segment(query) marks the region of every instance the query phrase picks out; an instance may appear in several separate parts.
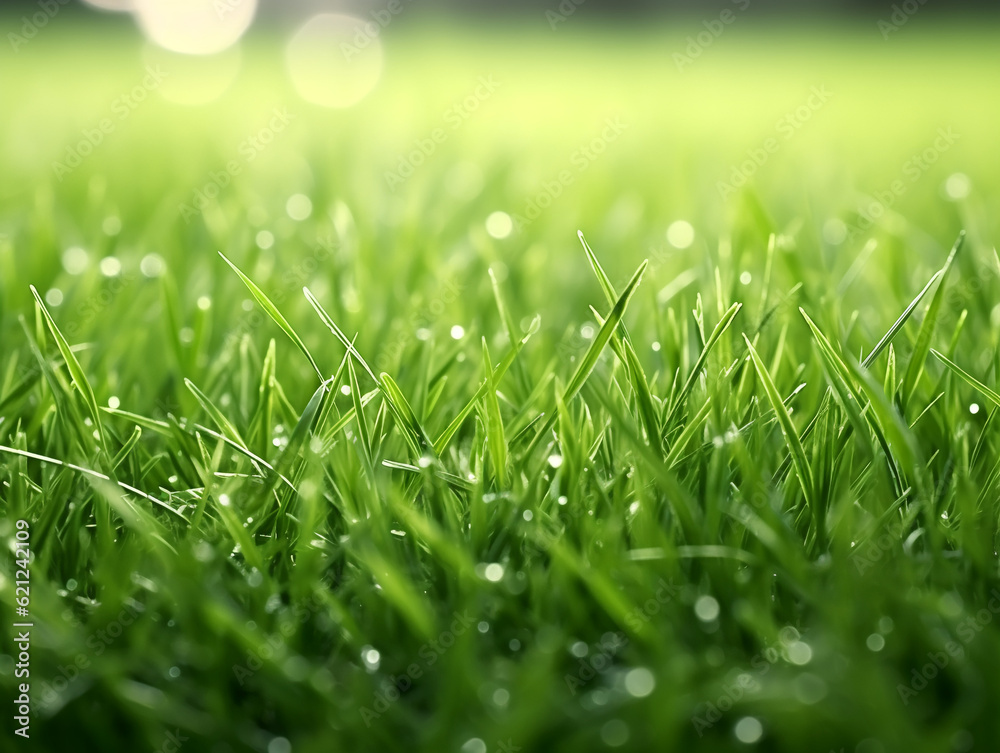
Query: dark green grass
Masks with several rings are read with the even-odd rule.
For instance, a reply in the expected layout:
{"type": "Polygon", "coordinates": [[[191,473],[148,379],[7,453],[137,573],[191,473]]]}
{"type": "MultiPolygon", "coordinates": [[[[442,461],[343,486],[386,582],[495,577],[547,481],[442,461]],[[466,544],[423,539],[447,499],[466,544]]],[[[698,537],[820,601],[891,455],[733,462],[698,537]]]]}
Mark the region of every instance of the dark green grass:
{"type": "MultiPolygon", "coordinates": [[[[885,150],[873,164],[858,158],[827,182],[833,130],[867,110],[870,80],[859,72],[830,74],[831,49],[808,72],[840,76],[843,108],[776,157],[753,187],[721,206],[713,183],[727,171],[703,144],[669,177],[650,176],[649,163],[660,161],[654,125],[673,116],[646,102],[644,74],[623,96],[614,81],[563,95],[568,111],[592,117],[571,127],[571,144],[585,143],[616,101],[632,118],[634,139],[591,166],[542,218],[504,240],[490,238],[482,223],[495,209],[516,213],[565,158],[538,144],[567,139],[553,126],[508,159],[505,115],[470,121],[400,195],[386,190],[380,170],[423,131],[387,141],[374,172],[345,145],[390,112],[403,75],[353,119],[302,110],[301,127],[190,224],[177,211],[255,121],[246,93],[233,94],[231,120],[184,130],[194,116],[153,102],[140,119],[171,113],[160,130],[144,120],[61,184],[46,171],[51,155],[4,159],[24,181],[0,197],[0,538],[12,542],[17,519],[31,522],[32,739],[2,743],[23,750],[168,751],[176,735],[185,751],[398,751],[801,750],[904,751],[993,750],[1000,739],[1000,597],[998,571],[998,279],[995,168],[976,161],[993,105],[956,115],[969,135],[922,177],[883,220],[841,241],[829,240],[830,219],[858,224],[857,203],[845,183],[870,192],[890,184],[908,155],[945,122],[923,110],[902,144],[872,136],[885,150]],[[461,200],[444,189],[449,168],[470,158],[482,166],[483,191],[461,200]],[[697,229],[690,249],[669,248],[663,231],[681,216],[697,229]],[[968,200],[946,201],[940,187],[957,170],[974,176],[968,200]],[[90,266],[73,276],[59,264],[65,248],[79,244],[90,252],[90,266]],[[314,215],[298,224],[284,213],[289,194],[309,194],[314,215]],[[121,273],[102,277],[98,259],[120,258],[121,273]],[[189,144],[179,159],[148,150],[189,144]],[[254,243],[260,229],[276,235],[272,249],[254,243]],[[121,218],[120,234],[101,229],[108,216],[121,218]]],[[[507,69],[512,100],[495,106],[524,113],[542,86],[518,71],[530,67],[486,46],[486,59],[507,69]]],[[[756,102],[757,133],[734,130],[723,146],[734,160],[764,137],[781,111],[756,102]]],[[[12,652],[13,558],[1,573],[5,652],[12,652]]],[[[719,69],[739,72],[723,50],[706,63],[704,86],[719,69]]],[[[556,48],[586,66],[585,44],[573,37],[556,48]]],[[[0,658],[4,698],[14,698],[13,660],[0,658]]],[[[654,54],[643,46],[622,52],[621,71],[654,54]]],[[[268,103],[292,95],[257,72],[268,103]]],[[[793,107],[799,80],[772,73],[793,107]]],[[[686,104],[685,79],[666,76],[686,104]]],[[[972,66],[959,55],[950,72],[966,74],[972,66]]],[[[24,122],[5,120],[12,144],[24,122]]],[[[458,97],[465,79],[444,79],[458,97]]]]}

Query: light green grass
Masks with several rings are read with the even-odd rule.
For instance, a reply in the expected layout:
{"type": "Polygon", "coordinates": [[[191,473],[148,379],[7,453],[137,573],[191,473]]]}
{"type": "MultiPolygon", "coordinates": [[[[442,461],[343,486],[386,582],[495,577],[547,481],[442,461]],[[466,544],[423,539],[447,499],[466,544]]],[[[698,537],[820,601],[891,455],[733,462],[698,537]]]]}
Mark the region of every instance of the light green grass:
{"type": "MultiPolygon", "coordinates": [[[[24,750],[160,751],[179,733],[183,751],[269,751],[362,751],[839,750],[863,752],[993,750],[1000,738],[998,523],[998,283],[995,144],[997,63],[986,30],[951,30],[934,38],[914,27],[885,43],[874,28],[814,31],[733,26],[690,71],[677,72],[670,56],[690,30],[681,26],[619,37],[569,25],[550,35],[542,23],[518,38],[455,26],[389,33],[383,85],[352,112],[319,112],[299,100],[282,77],[279,45],[251,39],[236,87],[212,106],[185,110],[151,96],[82,167],[60,183],[50,163],[141,74],[139,46],[124,35],[82,41],[56,26],[10,61],[0,137],[0,539],[13,541],[15,520],[30,520],[33,723],[24,750]],[[487,74],[502,85],[396,192],[383,175],[487,74]],[[821,84],[834,93],[733,198],[721,199],[717,184],[821,84]],[[293,122],[190,223],[178,210],[280,107],[293,122]],[[871,227],[838,241],[836,221],[857,226],[862,195],[889,190],[908,162],[949,126],[960,134],[871,227]],[[490,212],[517,214],[564,169],[574,178],[535,221],[499,241],[484,230],[490,212]],[[572,155],[601,133],[610,117],[628,127],[581,170],[572,155]],[[679,218],[695,227],[690,248],[672,248],[665,232],[679,218]],[[292,193],[311,197],[312,217],[296,223],[284,208],[292,193]],[[949,200],[943,186],[958,171],[972,180],[968,198],[949,200]],[[61,257],[73,245],[88,251],[89,265],[70,275],[61,257]],[[483,180],[480,191],[459,191],[462,162],[483,180]],[[97,263],[113,255],[123,269],[107,278],[97,263]]],[[[12,654],[13,558],[0,573],[4,651],[12,654]]],[[[14,661],[0,656],[0,688],[14,698],[14,661]]]]}

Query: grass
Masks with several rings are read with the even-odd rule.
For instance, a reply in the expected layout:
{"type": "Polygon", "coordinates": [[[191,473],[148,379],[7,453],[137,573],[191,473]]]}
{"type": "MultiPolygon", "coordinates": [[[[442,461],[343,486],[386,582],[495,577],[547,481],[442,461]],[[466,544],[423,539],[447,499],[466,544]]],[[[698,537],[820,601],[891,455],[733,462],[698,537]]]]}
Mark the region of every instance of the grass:
{"type": "MultiPolygon", "coordinates": [[[[21,749],[237,751],[597,751],[601,750],[934,751],[994,750],[1000,734],[993,708],[1000,694],[998,340],[997,169],[986,160],[994,140],[996,60],[975,46],[986,31],[932,39],[909,27],[887,47],[875,30],[842,30],[829,37],[732,30],[683,76],[662,56],[684,33],[647,32],[628,42],[566,27],[564,35],[526,34],[520,56],[481,29],[400,31],[381,89],[349,114],[311,111],[266,63],[279,55],[268,40],[253,41],[244,76],[220,102],[190,111],[153,98],[61,183],[49,164],[136,76],[135,44],[114,34],[61,80],[45,77],[92,45],[54,27],[13,63],[0,164],[13,180],[0,193],[0,538],[13,544],[16,520],[30,521],[33,725],[21,749]],[[483,70],[495,72],[503,86],[396,192],[382,177],[483,70]],[[836,96],[762,167],[748,188],[723,202],[715,186],[820,81],[836,96]],[[178,209],[283,102],[298,120],[188,223],[178,209]],[[952,125],[962,136],[868,224],[858,194],[889,190],[907,162],[952,125]],[[488,235],[484,222],[497,209],[516,215],[564,168],[575,172],[549,209],[504,239],[488,235]],[[578,173],[571,156],[617,115],[630,126],[578,173]],[[426,80],[438,82],[404,128],[397,112],[426,80]],[[310,196],[312,216],[294,222],[285,203],[296,192],[310,196]],[[971,194],[949,199],[942,187],[958,171],[971,178],[971,194]],[[70,123],[47,119],[55,94],[76,105],[70,123]],[[694,226],[693,243],[664,241],[678,218],[694,226]],[[719,124],[729,107],[746,111],[745,122],[719,124]]],[[[0,574],[5,620],[0,685],[14,698],[13,556],[0,574]]]]}

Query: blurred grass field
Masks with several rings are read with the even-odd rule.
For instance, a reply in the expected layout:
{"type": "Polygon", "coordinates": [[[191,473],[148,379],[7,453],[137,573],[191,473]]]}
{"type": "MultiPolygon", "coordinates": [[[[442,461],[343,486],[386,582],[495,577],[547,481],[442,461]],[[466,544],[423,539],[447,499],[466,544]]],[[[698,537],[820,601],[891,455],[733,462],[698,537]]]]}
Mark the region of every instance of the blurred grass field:
{"type": "MultiPolygon", "coordinates": [[[[195,108],[165,98],[212,83],[123,28],[99,29],[73,17],[2,57],[0,150],[0,537],[13,543],[17,519],[31,522],[32,736],[11,750],[356,751],[840,750],[862,752],[995,750],[1000,676],[997,421],[1000,331],[996,127],[1000,113],[1000,62],[991,25],[907,26],[885,41],[874,26],[769,26],[739,19],[681,71],[676,61],[699,22],[606,30],[570,20],[551,32],[540,12],[536,25],[467,26],[430,22],[386,30],[384,72],[375,91],[350,110],[321,110],[298,97],[285,72],[284,36],[261,33],[242,42],[240,75],[223,95],[195,108]],[[279,308],[301,348],[272,320],[220,251],[279,308]],[[70,154],[106,119],[111,126],[75,168],[70,154]],[[302,293],[304,286],[357,350],[355,359],[302,293]],[[138,101],[126,99],[151,71],[165,71],[138,101]],[[576,235],[582,231],[601,266],[594,270],[576,235]],[[649,260],[632,295],[620,297],[645,258],[649,260]],[[729,192],[736,170],[753,175],[729,192]]],[[[13,554],[0,574],[5,620],[0,686],[15,697],[13,554]]]]}

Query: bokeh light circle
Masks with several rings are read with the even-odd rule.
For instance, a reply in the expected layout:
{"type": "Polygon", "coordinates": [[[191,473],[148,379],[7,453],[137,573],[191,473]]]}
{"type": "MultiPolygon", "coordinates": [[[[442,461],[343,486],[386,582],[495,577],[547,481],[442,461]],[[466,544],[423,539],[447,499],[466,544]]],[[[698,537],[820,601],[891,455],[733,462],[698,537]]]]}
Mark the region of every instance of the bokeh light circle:
{"type": "Polygon", "coordinates": [[[345,108],[356,104],[374,89],[381,75],[383,63],[382,45],[375,26],[371,22],[349,15],[324,13],[312,17],[289,41],[286,57],[289,74],[298,94],[308,102],[330,108],[345,108]]]}
{"type": "Polygon", "coordinates": [[[207,55],[222,52],[237,42],[248,29],[254,18],[257,7],[257,0],[133,0],[136,19],[143,31],[152,42],[168,50],[184,54],[207,55]]]}

